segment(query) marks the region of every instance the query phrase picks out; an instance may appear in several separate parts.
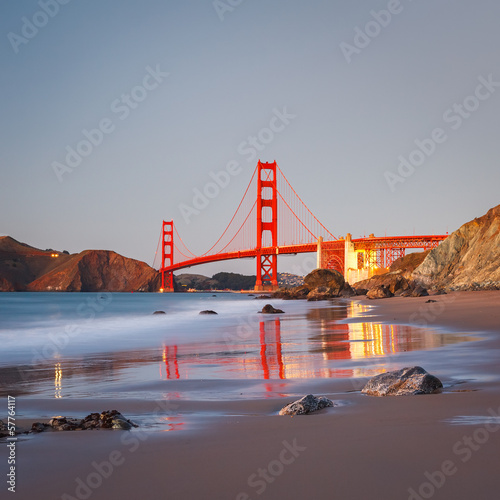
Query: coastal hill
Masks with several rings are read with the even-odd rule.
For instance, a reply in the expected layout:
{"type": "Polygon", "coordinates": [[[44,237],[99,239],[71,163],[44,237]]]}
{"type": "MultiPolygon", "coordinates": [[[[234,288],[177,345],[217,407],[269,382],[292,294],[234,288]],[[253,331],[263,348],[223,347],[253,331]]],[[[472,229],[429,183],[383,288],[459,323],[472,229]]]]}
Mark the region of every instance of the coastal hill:
{"type": "MultiPolygon", "coordinates": [[[[244,275],[236,273],[220,272],[210,277],[199,274],[184,273],[175,276],[175,281],[180,291],[183,290],[193,289],[201,291],[214,289],[225,290],[251,290],[255,287],[256,275],[244,275]]],[[[303,278],[294,274],[286,273],[278,273],[278,282],[281,287],[291,287],[298,286],[303,284],[303,278]]]]}
{"type": "MultiPolygon", "coordinates": [[[[116,292],[158,292],[161,285],[161,274],[143,262],[125,257],[112,251],[100,250],[86,250],[76,254],[50,249],[42,250],[20,242],[9,236],[2,236],[0,240],[0,291],[42,291],[89,292],[111,291],[116,292]]],[[[174,277],[176,291],[196,290],[227,289],[232,290],[253,289],[257,277],[223,272],[209,277],[198,274],[180,274],[174,277]]],[[[281,286],[293,286],[302,282],[302,278],[288,273],[279,273],[278,278],[281,286]]]]}
{"type": "Polygon", "coordinates": [[[483,216],[466,223],[454,232],[435,249],[431,250],[424,260],[413,272],[412,277],[415,281],[426,286],[457,290],[498,288],[500,284],[500,204],[490,210],[483,216]]]}
{"type": "Polygon", "coordinates": [[[161,278],[158,272],[143,262],[124,257],[112,251],[100,250],[87,250],[77,254],[55,251],[51,249],[43,250],[35,248],[20,242],[8,236],[0,237],[0,291],[114,291],[118,292],[141,291],[157,291],[160,286],[161,278]]]}

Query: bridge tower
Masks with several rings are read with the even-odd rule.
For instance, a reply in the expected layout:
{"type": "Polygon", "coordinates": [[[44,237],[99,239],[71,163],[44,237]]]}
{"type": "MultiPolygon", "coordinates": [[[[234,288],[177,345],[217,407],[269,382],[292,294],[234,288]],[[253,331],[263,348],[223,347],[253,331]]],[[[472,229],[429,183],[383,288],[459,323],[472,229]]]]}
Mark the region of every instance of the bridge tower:
{"type": "Polygon", "coordinates": [[[173,292],[174,290],[173,272],[163,270],[167,267],[173,265],[173,220],[169,221],[163,221],[162,230],[162,255],[161,266],[162,278],[161,291],[166,292],[173,292]]]}
{"type": "Polygon", "coordinates": [[[278,289],[277,272],[278,233],[277,186],[277,166],[276,161],[272,163],[263,163],[259,160],[258,164],[257,191],[257,243],[256,247],[257,253],[257,275],[255,289],[257,291],[273,291],[278,289]],[[270,233],[271,241],[269,241],[268,233],[270,233]]]}

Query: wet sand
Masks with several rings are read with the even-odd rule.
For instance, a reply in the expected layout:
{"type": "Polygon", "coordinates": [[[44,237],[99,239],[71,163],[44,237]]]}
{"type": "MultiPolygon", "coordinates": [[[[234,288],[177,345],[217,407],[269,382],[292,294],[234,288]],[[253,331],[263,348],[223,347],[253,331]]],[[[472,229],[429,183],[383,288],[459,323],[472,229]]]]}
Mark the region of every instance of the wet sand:
{"type": "MultiPolygon", "coordinates": [[[[499,462],[500,424],[500,292],[463,292],[442,296],[415,298],[397,298],[366,302],[376,306],[372,320],[403,324],[422,324],[464,333],[481,332],[482,341],[461,343],[453,351],[453,357],[440,360],[438,350],[412,353],[412,359],[442,379],[445,386],[443,393],[429,396],[375,398],[362,395],[359,390],[367,379],[258,380],[210,381],[216,390],[240,387],[241,399],[214,401],[178,398],[160,403],[141,400],[140,396],[123,400],[42,400],[19,398],[18,404],[27,421],[41,420],[53,414],[76,415],[113,408],[134,419],[150,419],[150,424],[130,432],[112,431],[44,433],[17,441],[17,499],[64,499],[247,499],[331,498],[340,499],[496,499],[500,490],[499,462]],[[328,396],[340,405],[309,416],[281,417],[276,414],[283,405],[306,393],[328,396]],[[256,386],[264,386],[268,398],[244,400],[244,393],[256,386]],[[463,366],[464,378],[447,375],[452,364],[458,374],[463,366]]],[[[181,394],[203,382],[181,380],[169,382],[169,394],[181,394]]],[[[397,356],[390,369],[400,368],[407,358],[397,356]]]]}

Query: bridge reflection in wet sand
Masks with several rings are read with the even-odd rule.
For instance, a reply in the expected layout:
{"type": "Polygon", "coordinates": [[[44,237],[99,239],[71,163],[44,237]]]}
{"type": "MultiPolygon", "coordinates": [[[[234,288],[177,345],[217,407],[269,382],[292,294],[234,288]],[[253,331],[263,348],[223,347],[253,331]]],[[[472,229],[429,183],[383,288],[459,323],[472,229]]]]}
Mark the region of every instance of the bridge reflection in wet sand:
{"type": "Polygon", "coordinates": [[[304,321],[298,329],[286,316],[262,320],[254,328],[252,333],[240,341],[236,338],[232,344],[214,342],[165,346],[163,352],[163,360],[160,366],[160,374],[162,379],[245,378],[265,379],[352,377],[368,376],[378,372],[375,367],[355,366],[357,360],[386,356],[407,351],[431,349],[469,339],[464,337],[410,326],[382,324],[369,322],[344,322],[350,318],[357,318],[367,313],[369,308],[358,303],[315,308],[308,312],[304,321]],[[353,361],[353,368],[345,367],[347,361],[353,361]]]}

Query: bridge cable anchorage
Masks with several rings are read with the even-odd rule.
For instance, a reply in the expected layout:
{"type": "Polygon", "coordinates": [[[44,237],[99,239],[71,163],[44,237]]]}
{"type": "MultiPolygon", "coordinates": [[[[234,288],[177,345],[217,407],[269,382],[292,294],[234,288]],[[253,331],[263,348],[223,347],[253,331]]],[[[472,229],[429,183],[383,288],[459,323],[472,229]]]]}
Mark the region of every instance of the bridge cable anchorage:
{"type": "Polygon", "coordinates": [[[333,240],[337,240],[337,238],[322,224],[310,210],[293,188],[288,180],[280,168],[278,164],[277,166],[278,170],[285,181],[291,190],[299,200],[306,209],[310,215],[328,234],[333,240]]]}

